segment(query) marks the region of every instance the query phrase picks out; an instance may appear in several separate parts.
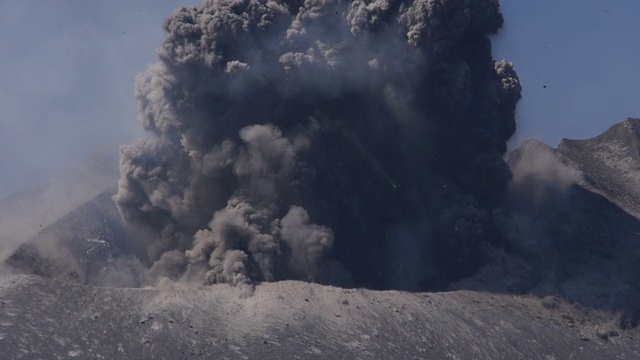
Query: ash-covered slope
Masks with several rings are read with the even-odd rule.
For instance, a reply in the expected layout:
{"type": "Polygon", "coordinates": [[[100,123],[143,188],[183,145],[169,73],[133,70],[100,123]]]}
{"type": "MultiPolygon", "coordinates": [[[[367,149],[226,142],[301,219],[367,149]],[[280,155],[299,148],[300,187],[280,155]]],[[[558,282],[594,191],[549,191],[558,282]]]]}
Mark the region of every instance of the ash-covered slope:
{"type": "Polygon", "coordinates": [[[564,158],[566,163],[571,165],[581,172],[581,186],[602,195],[635,217],[640,219],[640,119],[627,118],[624,122],[615,125],[602,134],[594,138],[586,140],[575,140],[563,139],[559,145],[557,151],[564,158]]]}
{"type": "Polygon", "coordinates": [[[113,289],[82,286],[30,276],[16,276],[0,280],[0,349],[4,357],[16,359],[67,358],[100,359],[459,359],[632,359],[640,357],[638,330],[617,331],[610,315],[580,310],[554,298],[543,299],[469,292],[454,292],[435,294],[345,289],[292,281],[260,284],[252,297],[241,298],[236,290],[227,285],[215,285],[198,289],[176,290],[113,289]]]}
{"type": "Polygon", "coordinates": [[[45,227],[21,246],[4,262],[13,269],[22,273],[33,274],[83,284],[90,284],[99,286],[136,287],[143,285],[144,267],[139,259],[144,252],[131,247],[132,243],[127,241],[133,235],[124,227],[116,207],[111,198],[115,192],[115,187],[111,186],[49,226],[45,227]]]}
{"type": "Polygon", "coordinates": [[[117,148],[98,150],[87,157],[82,163],[63,172],[58,176],[36,188],[26,189],[0,200],[0,264],[9,257],[23,244],[35,236],[42,230],[55,223],[75,210],[80,206],[114,185],[118,175],[117,162],[117,148]]]}
{"type": "Polygon", "coordinates": [[[509,160],[514,176],[510,186],[510,198],[507,206],[510,218],[508,225],[512,233],[506,246],[507,255],[488,265],[474,276],[459,283],[455,288],[557,295],[590,307],[623,312],[621,326],[637,326],[640,321],[640,222],[639,212],[640,158],[638,150],[640,120],[628,119],[601,135],[589,140],[563,140],[556,150],[538,141],[528,141],[510,155],[509,160]]]}

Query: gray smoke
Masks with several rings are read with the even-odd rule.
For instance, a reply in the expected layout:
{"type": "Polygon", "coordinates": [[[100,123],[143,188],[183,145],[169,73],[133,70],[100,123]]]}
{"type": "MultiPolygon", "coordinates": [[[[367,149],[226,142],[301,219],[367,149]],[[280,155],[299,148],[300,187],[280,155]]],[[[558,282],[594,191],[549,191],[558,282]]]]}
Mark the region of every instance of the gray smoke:
{"type": "Polygon", "coordinates": [[[136,240],[147,245],[151,277],[205,283],[229,283],[249,290],[254,282],[291,278],[381,288],[438,288],[473,272],[486,261],[485,255],[501,243],[492,214],[502,203],[511,174],[503,158],[505,143],[515,130],[514,112],[521,88],[511,63],[493,61],[488,37],[503,25],[497,0],[342,1],[338,0],[277,1],[209,0],[199,6],[178,8],[163,24],[168,36],[158,52],[160,61],[137,79],[136,91],[141,123],[150,135],[121,149],[119,192],[114,198],[126,223],[147,234],[136,240]]]}

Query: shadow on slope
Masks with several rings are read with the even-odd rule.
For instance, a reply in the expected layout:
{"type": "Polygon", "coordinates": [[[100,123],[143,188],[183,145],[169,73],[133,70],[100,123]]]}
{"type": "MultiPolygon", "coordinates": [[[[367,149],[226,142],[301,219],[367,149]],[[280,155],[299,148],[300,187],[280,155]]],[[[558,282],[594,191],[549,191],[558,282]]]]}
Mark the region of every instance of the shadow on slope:
{"type": "Polygon", "coordinates": [[[115,192],[115,188],[110,188],[68,214],[53,224],[45,228],[29,241],[20,246],[14,254],[6,260],[6,264],[22,272],[84,284],[103,286],[130,287],[141,286],[145,270],[139,258],[143,258],[144,250],[135,247],[136,242],[128,241],[131,236],[123,224],[116,207],[111,198],[115,192]]]}
{"type": "Polygon", "coordinates": [[[78,166],[67,169],[56,177],[43,182],[40,186],[23,190],[0,200],[0,264],[17,250],[19,246],[28,241],[45,228],[53,224],[72,211],[113,185],[118,175],[117,165],[118,161],[116,147],[108,147],[97,151],[90,155],[78,166]]]}
{"type": "Polygon", "coordinates": [[[514,174],[510,189],[509,201],[506,207],[508,215],[501,232],[508,234],[505,246],[476,274],[455,284],[450,288],[511,293],[529,293],[542,296],[555,295],[588,307],[623,313],[619,324],[623,327],[636,327],[640,320],[640,259],[640,225],[637,184],[640,179],[640,159],[638,151],[640,120],[628,119],[601,135],[589,140],[563,140],[557,150],[535,140],[526,142],[510,154],[508,161],[514,174]]]}
{"type": "Polygon", "coordinates": [[[640,296],[640,221],[601,195],[589,191],[578,185],[574,185],[562,196],[556,196],[537,206],[514,211],[511,225],[514,236],[504,250],[496,253],[494,259],[483,267],[474,275],[452,285],[451,290],[463,289],[476,291],[512,294],[533,294],[541,297],[556,296],[586,307],[621,313],[620,326],[624,328],[638,326],[640,319],[640,305],[637,300],[640,296]]]}

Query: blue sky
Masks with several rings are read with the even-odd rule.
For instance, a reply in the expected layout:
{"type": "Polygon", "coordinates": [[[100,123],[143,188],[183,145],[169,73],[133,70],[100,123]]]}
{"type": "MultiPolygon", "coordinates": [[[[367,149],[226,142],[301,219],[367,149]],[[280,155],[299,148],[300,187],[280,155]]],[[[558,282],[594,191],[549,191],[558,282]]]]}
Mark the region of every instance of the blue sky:
{"type": "Polygon", "coordinates": [[[518,130],[511,142],[511,147],[518,144],[523,140],[534,136],[555,147],[562,138],[589,138],[599,134],[615,123],[623,121],[628,117],[640,117],[640,42],[637,37],[640,12],[640,0],[582,0],[578,1],[558,0],[501,0],[501,6],[506,25],[493,40],[494,57],[500,59],[505,58],[514,63],[523,85],[523,97],[518,106],[518,130]]]}
{"type": "MultiPolygon", "coordinates": [[[[137,121],[133,89],[134,77],[155,60],[154,51],[163,39],[162,21],[174,8],[200,2],[196,0],[114,0],[110,1],[18,0],[3,0],[0,6],[0,198],[30,184],[37,183],[84,158],[93,149],[115,143],[124,143],[141,134],[141,128],[137,121]]],[[[640,117],[640,102],[638,98],[640,83],[640,44],[637,40],[637,17],[640,13],[640,0],[596,0],[503,0],[501,4],[506,20],[504,29],[494,38],[494,57],[514,62],[524,87],[523,96],[518,108],[518,131],[512,142],[512,147],[527,138],[538,137],[554,147],[562,137],[589,138],[627,117],[640,117]]]]}
{"type": "Polygon", "coordinates": [[[112,0],[108,1],[22,0],[1,0],[0,5],[0,185],[0,198],[19,189],[24,185],[39,183],[66,168],[78,163],[95,148],[103,148],[114,143],[125,143],[141,134],[141,128],[136,119],[136,106],[133,94],[133,85],[136,74],[144,71],[148,64],[155,61],[155,51],[164,37],[162,26],[163,19],[175,8],[185,4],[184,0],[112,0]]]}

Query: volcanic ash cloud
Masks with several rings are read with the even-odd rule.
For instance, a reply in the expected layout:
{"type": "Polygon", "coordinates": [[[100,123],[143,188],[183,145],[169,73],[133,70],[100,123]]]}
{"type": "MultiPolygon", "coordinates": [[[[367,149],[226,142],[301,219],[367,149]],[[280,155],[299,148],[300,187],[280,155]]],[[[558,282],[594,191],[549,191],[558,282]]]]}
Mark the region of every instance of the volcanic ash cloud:
{"type": "Polygon", "coordinates": [[[502,203],[511,174],[502,158],[506,141],[515,130],[514,109],[520,94],[519,81],[510,63],[492,61],[489,36],[503,25],[497,0],[347,1],[273,1],[217,0],[178,9],[163,23],[168,36],[158,51],[159,62],[138,78],[136,88],[140,119],[149,136],[121,149],[119,191],[114,198],[125,221],[145,234],[139,241],[146,242],[152,276],[205,283],[227,283],[248,288],[257,282],[292,278],[344,285],[413,289],[436,288],[472,273],[484,260],[485,249],[499,245],[491,212],[502,203]]]}

